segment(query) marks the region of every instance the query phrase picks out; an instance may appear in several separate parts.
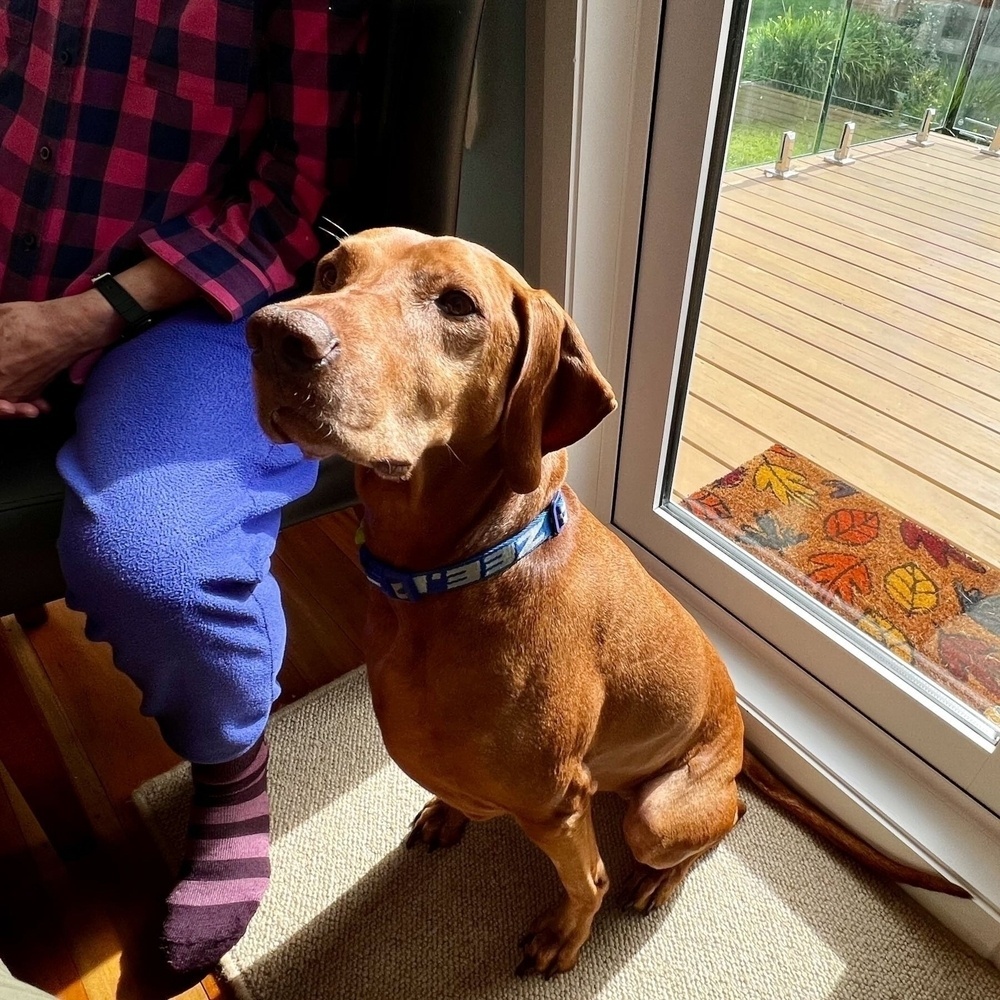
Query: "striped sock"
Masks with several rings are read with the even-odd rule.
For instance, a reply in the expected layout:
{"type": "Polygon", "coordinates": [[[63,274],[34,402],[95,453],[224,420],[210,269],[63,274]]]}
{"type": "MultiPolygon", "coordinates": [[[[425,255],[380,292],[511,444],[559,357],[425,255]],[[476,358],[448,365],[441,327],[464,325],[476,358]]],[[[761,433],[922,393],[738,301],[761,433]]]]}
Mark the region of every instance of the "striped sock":
{"type": "Polygon", "coordinates": [[[263,737],[249,750],[233,761],[215,765],[192,765],[194,796],[185,854],[180,880],[167,900],[167,913],[161,940],[168,964],[178,972],[208,971],[242,937],[267,888],[270,871],[268,852],[270,819],[267,789],[268,746],[263,737]]]}

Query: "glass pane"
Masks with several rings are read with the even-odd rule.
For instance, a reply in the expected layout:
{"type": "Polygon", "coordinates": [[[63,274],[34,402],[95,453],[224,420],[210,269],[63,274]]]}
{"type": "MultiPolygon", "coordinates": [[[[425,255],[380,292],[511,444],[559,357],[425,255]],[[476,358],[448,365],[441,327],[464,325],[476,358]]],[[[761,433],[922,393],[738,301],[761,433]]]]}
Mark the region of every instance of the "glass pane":
{"type": "Polygon", "coordinates": [[[750,12],[743,66],[727,160],[729,170],[775,160],[783,131],[796,131],[795,150],[800,154],[836,148],[846,121],[855,122],[854,142],[872,141],[917,131],[928,107],[935,108],[937,126],[945,123],[981,8],[979,3],[877,0],[757,0],[750,12]]]}
{"type": "Polygon", "coordinates": [[[981,43],[976,51],[973,65],[959,105],[956,125],[959,130],[992,140],[1000,123],[1000,17],[991,9],[981,43]]]}
{"type": "Polygon", "coordinates": [[[739,81],[726,170],[722,172],[710,252],[698,265],[704,292],[695,298],[689,332],[690,373],[680,436],[664,484],[663,503],[820,615],[869,648],[910,687],[987,733],[1000,723],[1000,256],[1000,163],[975,142],[939,132],[915,136],[925,103],[948,115],[955,81],[998,80],[979,4],[858,2],[834,4],[759,1],[750,12],[742,77],[739,81]],[[797,132],[796,156],[785,173],[743,165],[765,155],[749,152],[752,117],[776,139],[787,129],[797,132]],[[802,138],[816,150],[834,145],[848,116],[865,142],[835,157],[801,150],[802,138]],[[982,38],[972,74],[961,69],[977,29],[982,38]],[[761,51],[769,46],[781,56],[766,63],[761,51]]]}
{"type": "Polygon", "coordinates": [[[727,168],[732,169],[774,160],[784,130],[795,130],[797,149],[811,152],[820,134],[823,109],[833,76],[836,45],[847,10],[846,0],[759,0],[751,7],[742,77],[739,85],[727,157],[727,168]]]}

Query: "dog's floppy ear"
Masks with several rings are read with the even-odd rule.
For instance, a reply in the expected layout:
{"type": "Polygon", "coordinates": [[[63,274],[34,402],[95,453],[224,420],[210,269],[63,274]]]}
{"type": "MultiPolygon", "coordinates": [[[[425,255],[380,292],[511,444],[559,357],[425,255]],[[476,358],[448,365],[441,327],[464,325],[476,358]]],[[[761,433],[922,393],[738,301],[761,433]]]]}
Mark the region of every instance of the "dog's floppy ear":
{"type": "Polygon", "coordinates": [[[505,472],[512,488],[518,493],[530,493],[539,486],[542,455],[568,446],[585,436],[617,405],[612,389],[597,368],[574,322],[548,293],[533,290],[515,292],[513,307],[520,330],[520,365],[509,389],[501,427],[501,435],[505,472]]]}

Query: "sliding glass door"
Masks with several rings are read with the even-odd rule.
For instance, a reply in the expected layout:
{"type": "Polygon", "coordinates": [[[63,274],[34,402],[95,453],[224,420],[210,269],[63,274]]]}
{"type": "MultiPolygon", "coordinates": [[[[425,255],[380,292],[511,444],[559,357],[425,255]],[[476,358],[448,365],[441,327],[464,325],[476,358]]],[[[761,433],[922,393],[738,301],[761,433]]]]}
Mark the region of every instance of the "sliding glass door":
{"type": "Polygon", "coordinates": [[[996,76],[1000,56],[979,3],[737,1],[723,4],[673,0],[666,4],[614,515],[618,526],[988,807],[1000,814],[1000,268],[1000,157],[991,155],[987,84],[979,84],[977,129],[944,127],[959,88],[996,76]]]}

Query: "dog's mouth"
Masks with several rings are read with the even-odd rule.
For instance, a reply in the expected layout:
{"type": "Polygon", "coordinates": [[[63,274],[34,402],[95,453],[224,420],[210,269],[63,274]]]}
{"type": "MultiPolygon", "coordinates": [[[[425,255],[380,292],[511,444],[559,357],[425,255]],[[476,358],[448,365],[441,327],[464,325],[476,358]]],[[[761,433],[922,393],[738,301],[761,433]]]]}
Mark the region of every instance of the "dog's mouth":
{"type": "Polygon", "coordinates": [[[330,434],[323,428],[290,407],[279,407],[272,410],[265,421],[265,431],[272,440],[283,444],[292,443],[298,445],[307,457],[321,459],[337,453],[338,449],[330,434]]]}
{"type": "Polygon", "coordinates": [[[409,460],[392,457],[375,457],[363,453],[344,438],[331,423],[318,424],[291,407],[278,407],[269,414],[266,430],[269,436],[280,443],[296,443],[307,457],[318,459],[326,458],[336,454],[355,464],[369,468],[381,478],[389,481],[402,482],[409,479],[413,470],[413,463],[409,460]]]}

